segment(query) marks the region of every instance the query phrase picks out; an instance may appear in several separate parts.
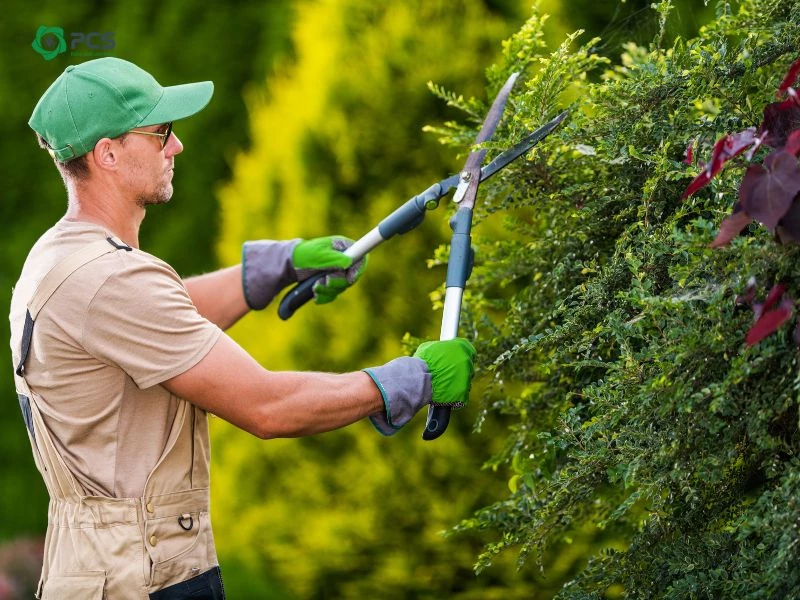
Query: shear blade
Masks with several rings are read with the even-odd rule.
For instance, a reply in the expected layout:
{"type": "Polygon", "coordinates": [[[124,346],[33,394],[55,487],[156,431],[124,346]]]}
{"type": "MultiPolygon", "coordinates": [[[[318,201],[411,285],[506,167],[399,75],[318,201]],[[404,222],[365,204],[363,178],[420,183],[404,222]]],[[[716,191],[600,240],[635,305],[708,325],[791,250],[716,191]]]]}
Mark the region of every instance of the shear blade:
{"type": "Polygon", "coordinates": [[[469,186],[469,182],[461,176],[453,196],[453,202],[459,203],[463,200],[467,190],[469,186]]]}

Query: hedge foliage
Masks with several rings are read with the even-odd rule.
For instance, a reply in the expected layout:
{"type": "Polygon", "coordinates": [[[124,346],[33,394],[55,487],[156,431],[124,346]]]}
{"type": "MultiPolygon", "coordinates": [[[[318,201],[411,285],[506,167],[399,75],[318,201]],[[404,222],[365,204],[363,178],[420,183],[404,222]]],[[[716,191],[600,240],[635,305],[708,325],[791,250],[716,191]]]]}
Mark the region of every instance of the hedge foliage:
{"type": "MultiPolygon", "coordinates": [[[[761,299],[776,282],[784,282],[793,298],[800,292],[797,246],[777,244],[772,233],[754,224],[727,248],[709,249],[721,220],[732,210],[745,164],[732,162],[715,181],[684,202],[679,198],[700,167],[683,163],[687,145],[695,142],[702,158],[722,135],[761,123],[762,112],[800,48],[800,3],[794,0],[715,1],[715,17],[695,38],[670,41],[659,33],[650,45],[627,44],[621,63],[613,66],[593,51],[599,42],[572,35],[554,51],[542,42],[543,17],[536,15],[504,45],[504,59],[488,71],[489,97],[512,70],[524,72],[512,99],[513,113],[496,136],[495,146],[506,146],[568,106],[569,120],[535,150],[528,162],[509,168],[498,181],[482,188],[476,242],[478,262],[469,285],[463,327],[476,340],[485,384],[483,422],[508,422],[504,449],[487,464],[509,470],[511,495],[475,513],[450,533],[487,529],[496,536],[477,561],[478,572],[508,550],[517,551],[521,568],[528,570],[587,531],[605,535],[608,542],[560,592],[559,598],[792,598],[800,596],[799,513],[798,352],[788,326],[751,348],[743,342],[754,315],[735,302],[753,276],[761,299]]],[[[467,113],[466,124],[439,129],[444,140],[462,148],[476,132],[476,117],[486,110],[484,101],[457,102],[467,113]]],[[[676,16],[671,0],[652,4],[664,29],[676,16]]]]}

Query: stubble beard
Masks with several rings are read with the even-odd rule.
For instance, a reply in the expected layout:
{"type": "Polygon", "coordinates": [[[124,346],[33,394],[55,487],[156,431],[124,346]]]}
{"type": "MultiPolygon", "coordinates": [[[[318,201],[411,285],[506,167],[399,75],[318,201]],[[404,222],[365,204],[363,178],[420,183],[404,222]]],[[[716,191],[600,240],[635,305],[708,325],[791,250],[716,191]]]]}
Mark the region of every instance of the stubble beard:
{"type": "Polygon", "coordinates": [[[153,192],[139,195],[137,199],[137,205],[141,208],[145,208],[149,206],[156,205],[165,204],[169,202],[173,193],[172,183],[167,183],[159,189],[153,192]]]}

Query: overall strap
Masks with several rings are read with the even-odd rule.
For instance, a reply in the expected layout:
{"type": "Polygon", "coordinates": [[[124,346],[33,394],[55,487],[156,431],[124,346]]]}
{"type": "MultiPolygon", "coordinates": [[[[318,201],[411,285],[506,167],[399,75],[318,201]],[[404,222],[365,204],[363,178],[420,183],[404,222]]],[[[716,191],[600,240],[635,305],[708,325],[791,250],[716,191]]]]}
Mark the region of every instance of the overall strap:
{"type": "Polygon", "coordinates": [[[25,378],[25,365],[30,349],[35,320],[41,310],[66,279],[79,268],[108,253],[121,249],[129,250],[133,249],[109,237],[92,243],[67,256],[55,265],[42,279],[28,302],[21,344],[20,360],[16,368],[16,374],[20,377],[19,384],[23,394],[17,394],[32,446],[35,462],[45,481],[51,500],[68,500],[74,502],[79,501],[84,494],[80,485],[64,462],[47,430],[31,390],[25,378]]]}
{"type": "Polygon", "coordinates": [[[29,353],[33,330],[34,322],[39,313],[55,292],[71,274],[81,267],[105,254],[121,249],[131,252],[132,248],[108,236],[105,240],[98,240],[78,250],[67,256],[55,265],[42,279],[28,303],[21,343],[20,360],[16,369],[17,376],[24,377],[24,366],[29,353]]]}

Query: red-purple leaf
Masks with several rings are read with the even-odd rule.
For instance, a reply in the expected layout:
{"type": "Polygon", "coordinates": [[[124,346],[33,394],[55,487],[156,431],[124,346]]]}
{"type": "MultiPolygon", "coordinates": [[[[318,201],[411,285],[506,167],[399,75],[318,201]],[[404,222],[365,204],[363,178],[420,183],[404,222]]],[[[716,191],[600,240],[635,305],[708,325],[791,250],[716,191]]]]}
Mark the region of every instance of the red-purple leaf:
{"type": "Polygon", "coordinates": [[[748,331],[745,341],[747,345],[752,346],[756,344],[779,329],[786,321],[790,319],[793,313],[793,303],[791,299],[787,297],[778,308],[768,312],[764,312],[752,327],[748,331]]]}
{"type": "Polygon", "coordinates": [[[717,142],[712,153],[711,166],[712,176],[721,170],[725,162],[735,157],[743,152],[757,141],[756,129],[752,127],[743,131],[725,136],[717,142]]]}
{"type": "Polygon", "coordinates": [[[800,243],[800,203],[795,199],[787,212],[779,222],[776,228],[776,232],[781,243],[800,243]]]}
{"type": "Polygon", "coordinates": [[[682,200],[687,198],[700,189],[706,185],[710,181],[712,177],[709,173],[707,169],[704,169],[687,187],[683,194],[681,198],[682,200]]]}
{"type": "Polygon", "coordinates": [[[683,163],[689,165],[693,164],[693,156],[694,140],[692,140],[687,146],[685,153],[685,157],[683,163]]]}
{"type": "Polygon", "coordinates": [[[800,152],[800,130],[793,130],[789,135],[784,146],[783,150],[797,157],[800,152]]]}
{"type": "Polygon", "coordinates": [[[800,58],[791,65],[786,75],[780,85],[776,93],[779,98],[793,86],[800,71],[800,58]]]}
{"type": "Polygon", "coordinates": [[[758,321],[762,315],[763,311],[763,303],[754,303],[752,306],[753,313],[754,317],[754,323],[758,321]]]}
{"type": "Polygon", "coordinates": [[[763,310],[768,310],[772,308],[784,295],[786,291],[786,284],[781,283],[774,286],[770,291],[768,295],[763,304],[763,310]]]}
{"type": "Polygon", "coordinates": [[[760,131],[759,134],[755,139],[754,144],[749,148],[745,154],[745,158],[748,162],[752,161],[753,157],[757,151],[761,146],[763,142],[763,135],[760,131]]]}
{"type": "Polygon", "coordinates": [[[782,102],[771,103],[766,106],[764,110],[762,123],[759,130],[763,139],[763,143],[777,149],[781,148],[786,144],[789,134],[800,127],[800,106],[791,98],[782,102]]]}
{"type": "Polygon", "coordinates": [[[682,199],[686,199],[695,192],[705,186],[723,167],[725,163],[760,141],[756,136],[756,128],[749,128],[738,133],[725,135],[717,141],[713,149],[711,158],[704,170],[691,182],[682,195],[682,199]]]}
{"type": "Polygon", "coordinates": [[[741,210],[730,215],[721,222],[719,231],[716,237],[710,245],[711,248],[716,248],[724,246],[728,244],[745,228],[753,221],[753,217],[743,210],[741,210]]]}
{"type": "Polygon", "coordinates": [[[786,284],[778,284],[771,289],[765,301],[760,303],[754,303],[752,307],[754,318],[754,322],[759,320],[765,312],[769,310],[784,296],[786,289],[786,284]]]}
{"type": "Polygon", "coordinates": [[[795,197],[800,190],[800,168],[797,163],[797,159],[793,155],[783,151],[775,151],[766,157],[763,165],[753,164],[748,167],[739,189],[739,199],[743,209],[755,219],[766,226],[770,231],[774,231],[775,227],[788,211],[795,197]]]}

